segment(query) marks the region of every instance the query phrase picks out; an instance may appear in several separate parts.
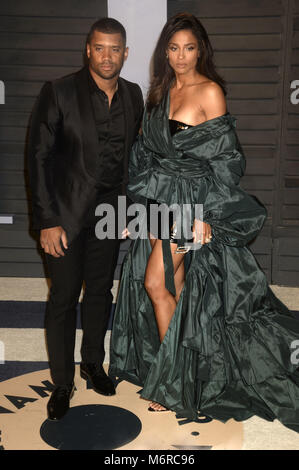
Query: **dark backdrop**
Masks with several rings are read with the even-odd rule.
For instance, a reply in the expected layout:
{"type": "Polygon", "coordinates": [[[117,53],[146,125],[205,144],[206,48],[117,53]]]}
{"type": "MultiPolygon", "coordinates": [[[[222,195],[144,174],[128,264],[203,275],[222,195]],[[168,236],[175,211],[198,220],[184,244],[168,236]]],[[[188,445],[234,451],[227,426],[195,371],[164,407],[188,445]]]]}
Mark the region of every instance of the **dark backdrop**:
{"type": "Polygon", "coordinates": [[[183,11],[189,11],[200,18],[208,33],[215,52],[215,61],[220,72],[228,82],[227,102],[229,111],[237,117],[237,131],[247,159],[246,173],[240,185],[250,193],[256,195],[267,208],[269,217],[261,233],[250,246],[261,266],[272,284],[299,286],[299,104],[291,104],[291,83],[299,78],[299,0],[212,0],[190,1],[168,0],[168,16],[183,11]]]}
{"type": "MultiPolygon", "coordinates": [[[[168,17],[180,11],[188,11],[199,16],[208,33],[215,52],[215,63],[228,84],[227,108],[237,119],[237,131],[247,159],[246,175],[242,180],[241,186],[250,193],[256,195],[267,208],[269,216],[261,233],[250,246],[271,284],[299,286],[299,105],[291,102],[291,85],[299,76],[299,0],[202,0],[192,1],[168,0],[168,17]]],[[[43,264],[37,250],[37,243],[29,232],[28,214],[30,210],[24,165],[25,144],[29,118],[35,98],[45,80],[59,77],[77,70],[82,66],[82,52],[87,31],[92,23],[99,17],[107,14],[106,1],[87,0],[83,1],[67,0],[27,0],[26,2],[12,1],[0,4],[0,79],[5,83],[6,99],[5,104],[0,106],[0,214],[13,215],[14,225],[0,225],[0,276],[22,276],[39,277],[44,275],[43,264]]],[[[120,266],[129,243],[123,242],[114,279],[119,279],[120,266]]]]}

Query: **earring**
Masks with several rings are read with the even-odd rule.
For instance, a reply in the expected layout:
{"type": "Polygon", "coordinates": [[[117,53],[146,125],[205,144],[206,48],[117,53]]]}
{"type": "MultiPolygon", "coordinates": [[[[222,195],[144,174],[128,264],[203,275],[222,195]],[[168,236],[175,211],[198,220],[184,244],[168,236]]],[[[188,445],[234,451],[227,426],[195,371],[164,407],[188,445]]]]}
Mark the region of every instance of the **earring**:
{"type": "Polygon", "coordinates": [[[169,58],[168,53],[166,53],[166,58],[168,61],[169,58]]]}

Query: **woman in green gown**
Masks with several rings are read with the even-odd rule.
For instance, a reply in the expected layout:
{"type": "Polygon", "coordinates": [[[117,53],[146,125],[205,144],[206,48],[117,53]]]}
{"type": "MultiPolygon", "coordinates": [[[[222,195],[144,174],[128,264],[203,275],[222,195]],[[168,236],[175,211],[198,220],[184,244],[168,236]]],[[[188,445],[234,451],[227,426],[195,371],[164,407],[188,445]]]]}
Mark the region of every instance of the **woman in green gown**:
{"type": "Polygon", "coordinates": [[[239,182],[245,171],[245,158],[235,130],[237,120],[226,109],[224,81],[216,72],[212,59],[213,53],[206,31],[198,19],[186,13],[170,18],[163,29],[154,53],[154,76],[149,92],[140,135],[133,147],[130,159],[128,194],[133,201],[147,208],[146,237],[138,236],[133,239],[124,261],[112,331],[109,374],[142,386],[141,397],[150,400],[149,411],[173,410],[179,416],[197,420],[199,412],[224,422],[231,418],[240,421],[256,415],[268,420],[278,419],[292,430],[299,431],[299,365],[293,348],[299,338],[299,321],[272,292],[264,274],[247,245],[260,231],[268,214],[264,205],[240,187],[239,182]],[[149,212],[150,204],[163,203],[168,207],[176,203],[183,222],[174,211],[166,225],[171,231],[165,239],[165,218],[152,228],[149,212]],[[191,238],[185,234],[189,223],[191,238]],[[199,218],[197,207],[203,207],[199,218]]]}

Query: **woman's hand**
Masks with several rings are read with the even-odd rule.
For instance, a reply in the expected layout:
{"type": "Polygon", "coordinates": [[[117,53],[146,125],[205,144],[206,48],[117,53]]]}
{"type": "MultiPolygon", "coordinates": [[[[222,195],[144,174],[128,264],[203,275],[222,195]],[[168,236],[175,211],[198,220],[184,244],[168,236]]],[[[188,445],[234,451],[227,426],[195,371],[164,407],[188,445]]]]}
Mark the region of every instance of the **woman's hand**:
{"type": "Polygon", "coordinates": [[[122,235],[121,239],[122,238],[123,239],[129,236],[130,234],[130,233],[127,228],[127,227],[123,230],[122,235]]]}
{"type": "Polygon", "coordinates": [[[199,243],[203,244],[208,243],[211,241],[212,235],[211,231],[211,227],[209,224],[202,221],[198,219],[194,219],[194,222],[192,230],[193,236],[193,243],[199,243]]]}

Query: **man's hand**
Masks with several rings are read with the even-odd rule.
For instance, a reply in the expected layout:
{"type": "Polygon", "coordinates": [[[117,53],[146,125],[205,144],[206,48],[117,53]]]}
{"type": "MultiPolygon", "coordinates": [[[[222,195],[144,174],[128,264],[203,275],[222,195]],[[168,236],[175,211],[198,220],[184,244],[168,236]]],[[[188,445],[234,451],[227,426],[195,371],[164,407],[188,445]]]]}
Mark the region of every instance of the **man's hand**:
{"type": "Polygon", "coordinates": [[[197,243],[199,242],[202,244],[209,243],[211,240],[212,236],[211,231],[211,227],[209,224],[197,219],[194,219],[193,230],[193,243],[197,243]]]}
{"type": "Polygon", "coordinates": [[[64,248],[66,249],[68,248],[67,243],[67,238],[66,233],[60,225],[55,227],[48,228],[46,229],[42,229],[40,233],[40,243],[45,253],[51,254],[53,256],[57,258],[65,255],[61,247],[61,241],[64,248]]]}

